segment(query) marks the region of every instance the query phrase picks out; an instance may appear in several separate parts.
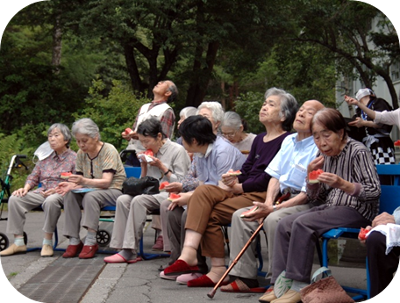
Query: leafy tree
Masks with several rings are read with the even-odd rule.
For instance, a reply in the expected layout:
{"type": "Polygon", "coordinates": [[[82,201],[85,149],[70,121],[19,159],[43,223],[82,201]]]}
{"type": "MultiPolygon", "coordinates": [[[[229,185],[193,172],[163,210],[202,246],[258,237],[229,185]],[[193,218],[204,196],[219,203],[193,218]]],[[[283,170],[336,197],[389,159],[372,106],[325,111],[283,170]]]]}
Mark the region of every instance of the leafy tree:
{"type": "Polygon", "coordinates": [[[400,56],[399,40],[393,26],[383,14],[372,6],[358,1],[330,0],[305,0],[294,2],[289,15],[298,20],[297,28],[289,38],[302,44],[309,43],[322,46],[335,56],[338,70],[345,75],[352,75],[362,81],[366,87],[371,87],[377,76],[381,76],[388,86],[394,108],[398,107],[397,95],[389,71],[390,65],[399,60],[400,56]],[[377,32],[372,32],[371,27],[373,22],[377,23],[377,32]]]}
{"type": "Polygon", "coordinates": [[[102,141],[112,144],[119,150],[126,147],[126,142],[121,136],[121,132],[128,127],[132,127],[140,107],[144,104],[150,101],[145,98],[139,98],[133,94],[130,87],[121,81],[114,80],[111,90],[108,93],[106,86],[102,80],[98,79],[93,81],[92,86],[89,91],[89,96],[86,98],[84,107],[73,115],[76,120],[85,117],[91,118],[99,127],[102,141]]]}

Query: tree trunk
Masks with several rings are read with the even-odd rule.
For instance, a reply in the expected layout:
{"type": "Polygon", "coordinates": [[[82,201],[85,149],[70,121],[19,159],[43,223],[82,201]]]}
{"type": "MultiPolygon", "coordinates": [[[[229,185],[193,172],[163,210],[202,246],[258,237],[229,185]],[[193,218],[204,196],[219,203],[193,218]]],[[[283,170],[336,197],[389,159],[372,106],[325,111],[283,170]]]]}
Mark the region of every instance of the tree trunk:
{"type": "MultiPolygon", "coordinates": [[[[186,102],[186,106],[193,106],[197,107],[203,102],[212,73],[216,58],[219,47],[219,42],[214,41],[209,43],[206,56],[206,65],[202,70],[201,68],[199,60],[196,60],[194,65],[193,72],[194,75],[200,75],[194,78],[198,81],[191,83],[188,93],[186,102]]],[[[200,56],[195,58],[201,58],[200,56]]]]}
{"type": "Polygon", "coordinates": [[[53,44],[52,61],[52,65],[54,68],[54,73],[59,75],[61,62],[62,44],[62,31],[60,23],[60,14],[57,14],[54,25],[53,30],[53,44]]]}
{"type": "Polygon", "coordinates": [[[142,89],[142,83],[140,78],[138,69],[134,55],[134,47],[127,44],[123,45],[124,50],[124,54],[127,67],[128,73],[130,77],[133,90],[136,92],[143,92],[142,89]]]}

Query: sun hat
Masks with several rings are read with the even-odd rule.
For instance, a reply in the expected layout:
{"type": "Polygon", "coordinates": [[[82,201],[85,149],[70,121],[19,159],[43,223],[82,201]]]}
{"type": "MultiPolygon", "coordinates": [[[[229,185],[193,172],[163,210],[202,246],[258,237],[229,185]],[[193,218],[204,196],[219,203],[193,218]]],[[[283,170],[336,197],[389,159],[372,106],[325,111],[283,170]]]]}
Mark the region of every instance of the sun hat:
{"type": "Polygon", "coordinates": [[[363,97],[371,95],[375,95],[373,91],[371,89],[367,88],[362,88],[361,90],[360,88],[356,94],[356,98],[359,102],[363,97]]]}

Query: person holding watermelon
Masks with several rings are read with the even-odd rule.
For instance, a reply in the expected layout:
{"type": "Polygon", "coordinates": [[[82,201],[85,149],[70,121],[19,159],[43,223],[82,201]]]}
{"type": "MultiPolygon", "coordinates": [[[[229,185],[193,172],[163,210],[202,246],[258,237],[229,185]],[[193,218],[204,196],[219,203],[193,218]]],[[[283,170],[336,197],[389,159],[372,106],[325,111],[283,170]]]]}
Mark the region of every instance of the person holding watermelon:
{"type": "Polygon", "coordinates": [[[15,239],[13,244],[6,249],[0,252],[1,257],[26,252],[27,248],[24,242],[23,230],[26,214],[29,211],[42,205],[45,215],[45,220],[43,230],[45,233],[41,254],[42,257],[49,257],[53,256],[53,245],[52,238],[60,215],[63,202],[63,197],[56,192],[56,188],[60,182],[65,181],[61,178],[61,174],[68,172],[75,172],[75,167],[76,153],[69,148],[71,137],[71,133],[68,127],[63,124],[57,123],[50,126],[47,132],[48,140],[53,151],[50,155],[36,164],[32,172],[27,178],[24,187],[14,191],[8,202],[8,211],[7,232],[14,234],[15,239]],[[41,188],[33,189],[40,184],[41,188]]]}
{"type": "MultiPolygon", "coordinates": [[[[140,260],[137,256],[137,252],[140,240],[143,234],[143,227],[146,221],[148,211],[159,209],[162,201],[168,198],[168,192],[161,192],[154,195],[141,194],[133,197],[133,196],[126,194],[119,196],[116,202],[116,212],[110,247],[117,249],[119,252],[103,259],[107,263],[134,263],[140,260]]],[[[140,154],[141,164],[141,177],[150,176],[157,179],[162,183],[166,181],[171,182],[180,182],[188,171],[190,164],[190,159],[183,146],[167,138],[163,131],[161,122],[155,118],[151,118],[142,122],[137,129],[138,138],[146,150],[151,150],[153,155],[148,154],[144,157],[140,154]]]]}
{"type": "Polygon", "coordinates": [[[265,100],[259,112],[259,120],[266,127],[266,132],[260,134],[254,139],[252,147],[245,163],[240,166],[236,165],[231,167],[225,166],[221,171],[222,178],[218,178],[219,186],[209,184],[201,185],[189,196],[188,203],[185,238],[181,254],[176,262],[164,270],[165,276],[171,276],[198,271],[196,252],[201,242],[202,255],[211,257],[211,271],[200,278],[189,281],[187,285],[191,287],[207,287],[214,286],[225,272],[225,259],[224,240],[219,226],[229,224],[233,213],[238,209],[252,205],[254,201],[261,201],[266,199],[266,187],[271,177],[265,173],[265,169],[280,149],[282,142],[289,134],[298,106],[296,99],[284,90],[270,87],[265,94],[265,100]],[[240,169],[241,174],[239,175],[229,173],[230,169],[235,170],[240,169]]]}
{"type": "MultiPolygon", "coordinates": [[[[160,212],[163,229],[168,231],[168,236],[164,241],[164,249],[171,252],[169,265],[176,261],[180,255],[185,233],[184,228],[187,216],[187,206],[184,198],[176,201],[164,200],[161,204],[160,212]]],[[[171,192],[186,193],[194,191],[200,185],[199,172],[197,168],[198,156],[193,156],[193,152],[188,154],[192,156],[192,161],[191,168],[180,184],[176,182],[170,184],[166,187],[166,191],[171,192]]],[[[215,101],[206,101],[201,103],[196,113],[206,118],[211,122],[212,128],[212,132],[219,138],[219,127],[224,116],[224,112],[220,103],[215,101]]],[[[173,280],[180,284],[187,284],[188,281],[199,277],[208,272],[208,267],[205,257],[201,255],[200,247],[197,252],[198,265],[201,272],[196,273],[171,277],[165,276],[162,270],[159,276],[164,279],[173,280]]],[[[209,179],[201,180],[202,183],[218,185],[217,179],[209,179]]],[[[218,165],[211,168],[218,171],[218,165]]],[[[218,162],[219,165],[224,162],[218,162]]],[[[212,176],[212,173],[207,176],[212,176]]]]}
{"type": "Polygon", "coordinates": [[[358,228],[369,225],[378,213],[378,205],[381,192],[380,183],[373,159],[370,152],[365,145],[347,136],[346,131],[346,122],[338,110],[330,108],[325,108],[316,113],[313,118],[311,125],[314,141],[319,150],[319,155],[307,166],[307,173],[320,169],[324,172],[317,177],[318,183],[309,183],[307,177],[307,195],[309,202],[317,205],[310,209],[284,217],[278,224],[275,237],[271,283],[275,283],[279,275],[285,270],[285,278],[292,280],[292,284],[289,290],[278,299],[276,293],[272,292],[264,301],[278,303],[296,303],[301,300],[300,290],[310,284],[315,245],[321,235],[332,228],[344,226],[351,228],[358,228]]]}
{"type": "MultiPolygon", "coordinates": [[[[231,245],[230,260],[234,260],[258,226],[263,221],[267,237],[268,259],[268,271],[266,279],[270,279],[272,271],[272,257],[276,227],[281,218],[311,208],[307,202],[306,187],[307,167],[310,162],[315,159],[318,149],[314,142],[311,131],[311,122],[314,115],[325,106],[317,100],[308,100],[302,104],[296,115],[293,124],[293,129],[297,132],[287,136],[283,142],[280,150],[269,164],[265,171],[271,177],[266,189],[267,195],[263,202],[254,202],[255,206],[238,209],[232,216],[231,232],[237,236],[230,238],[231,245]],[[290,197],[282,203],[276,204],[278,197],[290,192],[290,197]],[[250,214],[243,214],[254,207],[258,209],[250,214]]],[[[265,292],[265,288],[257,288],[258,284],[257,275],[256,241],[254,241],[237,263],[230,273],[231,284],[221,287],[221,291],[228,292],[265,292]]],[[[268,294],[274,287],[270,287],[265,294],[268,294]]]]}
{"type": "Polygon", "coordinates": [[[120,155],[113,145],[102,141],[99,128],[95,122],[89,118],[82,118],[73,123],[71,131],[79,148],[76,161],[76,173],[68,177],[68,182],[61,182],[56,189],[58,193],[64,195],[64,204],[65,224],[63,232],[64,236],[69,239],[69,244],[66,250],[62,256],[64,258],[73,258],[77,256],[81,259],[86,259],[93,258],[98,249],[98,245],[96,240],[98,225],[101,209],[108,205],[115,205],[115,201],[122,193],[122,185],[126,175],[120,155]],[[83,244],[79,235],[81,226],[87,230],[87,233],[83,244]]]}

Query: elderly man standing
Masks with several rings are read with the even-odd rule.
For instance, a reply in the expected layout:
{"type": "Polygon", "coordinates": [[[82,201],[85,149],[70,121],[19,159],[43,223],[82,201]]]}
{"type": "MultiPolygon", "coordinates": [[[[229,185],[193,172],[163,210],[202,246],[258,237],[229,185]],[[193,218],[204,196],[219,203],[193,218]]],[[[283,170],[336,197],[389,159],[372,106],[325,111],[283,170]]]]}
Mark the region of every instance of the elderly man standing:
{"type": "MultiPolygon", "coordinates": [[[[174,101],[178,94],[178,90],[176,86],[172,81],[167,80],[165,81],[160,81],[153,89],[154,98],[152,102],[143,105],[140,109],[132,128],[133,130],[129,133],[122,132],[122,137],[130,142],[126,150],[135,150],[136,153],[146,151],[138,139],[137,128],[143,121],[153,117],[157,118],[161,122],[163,131],[166,136],[171,139],[173,133],[175,120],[175,115],[173,109],[167,104],[174,101]]],[[[140,167],[140,163],[136,157],[132,157],[128,160],[127,164],[140,167]]]]}
{"type": "MultiPolygon", "coordinates": [[[[264,220],[264,228],[267,234],[269,265],[267,279],[272,272],[272,254],[276,227],[280,219],[288,215],[309,209],[307,202],[306,187],[307,166],[315,157],[318,151],[313,139],[310,126],[314,114],[324,107],[319,101],[309,100],[304,103],[297,112],[293,127],[297,132],[285,138],[280,150],[265,170],[271,177],[268,185],[267,194],[265,202],[253,202],[259,209],[242,217],[243,213],[250,209],[250,207],[239,209],[232,216],[232,234],[237,235],[231,239],[231,250],[230,254],[231,262],[237,256],[259,224],[264,220]],[[282,203],[274,205],[278,197],[289,192],[291,197],[282,203]]],[[[257,274],[257,260],[255,256],[256,244],[254,241],[251,246],[242,256],[231,272],[232,283],[222,287],[220,291],[231,292],[265,292],[264,288],[258,287],[257,274]]],[[[263,296],[259,300],[262,302],[263,296]]]]}

